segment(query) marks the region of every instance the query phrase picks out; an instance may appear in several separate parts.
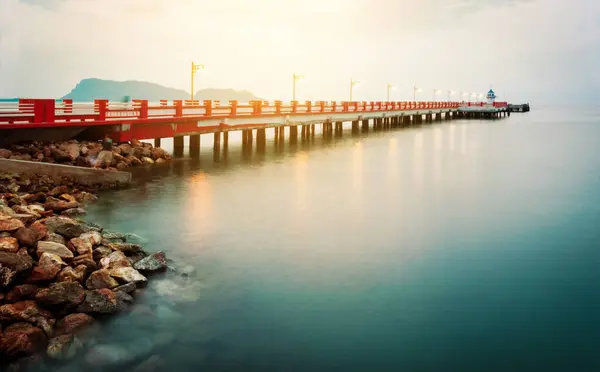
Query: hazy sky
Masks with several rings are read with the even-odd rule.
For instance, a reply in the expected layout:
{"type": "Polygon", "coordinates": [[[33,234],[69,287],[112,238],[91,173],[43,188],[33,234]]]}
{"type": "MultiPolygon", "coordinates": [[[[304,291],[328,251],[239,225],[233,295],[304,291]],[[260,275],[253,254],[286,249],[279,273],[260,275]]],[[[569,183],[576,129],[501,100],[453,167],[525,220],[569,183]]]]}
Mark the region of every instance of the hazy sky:
{"type": "Polygon", "coordinates": [[[267,99],[291,99],[292,72],[302,73],[307,77],[298,88],[298,100],[348,100],[350,76],[360,81],[354,92],[355,100],[385,100],[387,82],[399,85],[392,97],[396,100],[411,100],[413,84],[422,88],[419,99],[430,100],[434,87],[443,90],[439,98],[446,98],[448,90],[485,92],[491,83],[501,98],[516,102],[552,103],[562,101],[597,103],[596,93],[600,88],[600,0],[239,0],[0,0],[0,97],[59,97],[69,92],[79,80],[89,77],[117,80],[144,80],[190,91],[190,60],[206,64],[206,71],[197,76],[196,87],[247,89],[267,99]]]}

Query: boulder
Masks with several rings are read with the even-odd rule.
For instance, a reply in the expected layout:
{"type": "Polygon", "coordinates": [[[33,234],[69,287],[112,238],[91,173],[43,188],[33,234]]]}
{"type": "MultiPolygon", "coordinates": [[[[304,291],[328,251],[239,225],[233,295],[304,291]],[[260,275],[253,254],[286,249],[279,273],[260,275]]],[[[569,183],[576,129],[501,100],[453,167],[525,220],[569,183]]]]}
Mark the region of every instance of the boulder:
{"type": "Polygon", "coordinates": [[[109,243],[109,248],[116,251],[120,251],[126,254],[126,255],[131,254],[142,252],[141,246],[137,245],[138,244],[122,243],[111,243],[110,245],[109,243]]]}
{"type": "Polygon", "coordinates": [[[67,266],[67,265],[62,259],[60,256],[48,252],[44,252],[38,261],[38,265],[58,265],[62,268],[67,266]]]}
{"type": "Polygon", "coordinates": [[[36,247],[37,242],[43,238],[43,235],[38,231],[34,229],[24,227],[19,229],[15,232],[14,236],[18,241],[20,245],[30,247],[36,247]]]}
{"type": "Polygon", "coordinates": [[[18,252],[19,248],[19,243],[16,238],[10,237],[0,237],[0,251],[14,253],[18,252]]]}
{"type": "Polygon", "coordinates": [[[100,246],[93,251],[93,259],[97,262],[98,262],[103,258],[108,257],[113,251],[109,248],[104,246],[100,246]]]}
{"type": "Polygon", "coordinates": [[[165,253],[161,251],[153,254],[147,257],[142,259],[134,264],[133,266],[136,270],[144,272],[153,272],[162,271],[166,270],[167,266],[167,261],[165,253]]]}
{"type": "Polygon", "coordinates": [[[58,320],[55,328],[54,335],[57,336],[67,334],[76,334],[82,331],[88,327],[95,322],[94,318],[89,315],[81,313],[76,313],[65,316],[63,319],[58,320]]]}
{"type": "Polygon", "coordinates": [[[43,329],[49,324],[48,320],[52,318],[50,313],[40,308],[35,301],[27,300],[26,301],[22,301],[12,304],[7,304],[0,306],[0,322],[6,323],[15,322],[26,322],[38,325],[43,329]]]}
{"type": "Polygon", "coordinates": [[[79,255],[92,255],[92,244],[89,239],[84,239],[77,237],[78,238],[73,238],[69,241],[73,246],[78,254],[79,255]]]}
{"type": "Polygon", "coordinates": [[[119,267],[107,269],[110,275],[114,278],[121,281],[121,282],[143,284],[147,283],[147,279],[135,269],[131,267],[119,267]]]}
{"type": "Polygon", "coordinates": [[[0,345],[0,354],[5,356],[7,359],[11,359],[31,355],[44,349],[47,343],[47,337],[41,329],[28,323],[18,322],[7,327],[2,334],[2,341],[0,345]]]}
{"type": "Polygon", "coordinates": [[[59,196],[60,199],[70,202],[74,202],[77,203],[77,202],[76,198],[72,195],[68,193],[64,193],[59,196]]]}
{"type": "Polygon", "coordinates": [[[10,158],[11,155],[12,157],[12,152],[10,150],[6,149],[0,149],[0,158],[2,158],[6,159],[10,158]]]}
{"type": "Polygon", "coordinates": [[[125,311],[133,304],[134,300],[132,296],[123,291],[118,291],[120,292],[115,292],[115,293],[117,300],[117,312],[123,312],[125,311]]]}
{"type": "Polygon", "coordinates": [[[73,267],[84,266],[87,268],[88,272],[92,272],[97,270],[99,266],[97,266],[90,253],[90,255],[82,255],[75,257],[75,259],[71,262],[71,266],[73,267]]]}
{"type": "Polygon", "coordinates": [[[71,334],[66,334],[54,338],[49,341],[47,349],[47,354],[50,358],[58,360],[68,360],[72,359],[83,346],[80,340],[75,336],[71,334]]]}
{"type": "Polygon", "coordinates": [[[76,208],[73,208],[65,210],[60,213],[61,216],[73,217],[82,216],[86,215],[86,210],[80,207],[76,208]]]}
{"type": "Polygon", "coordinates": [[[102,240],[102,236],[99,232],[95,231],[91,231],[83,234],[79,237],[80,239],[87,240],[93,245],[91,246],[95,246],[100,244],[102,240]]]}
{"type": "Polygon", "coordinates": [[[151,158],[155,160],[162,158],[165,156],[166,151],[161,148],[157,147],[156,147],[151,150],[151,158]]]}
{"type": "Polygon", "coordinates": [[[162,158],[159,158],[155,160],[155,164],[163,164],[167,163],[167,160],[166,160],[162,158]]]}
{"type": "Polygon", "coordinates": [[[130,294],[135,291],[137,287],[136,283],[132,282],[120,286],[113,289],[114,293],[123,292],[130,294]]]}
{"type": "Polygon", "coordinates": [[[85,291],[79,283],[73,282],[60,282],[52,285],[48,288],[38,291],[35,298],[38,303],[44,306],[51,307],[59,307],[62,309],[72,309],[82,303],[85,297],[85,291]]]}
{"type": "Polygon", "coordinates": [[[51,196],[55,197],[69,192],[69,187],[63,185],[61,186],[57,186],[48,192],[48,195],[51,196]]]}
{"type": "Polygon", "coordinates": [[[37,253],[39,257],[44,253],[51,253],[56,255],[64,259],[71,259],[75,256],[73,254],[65,245],[58,243],[46,241],[39,241],[37,244],[37,253]]]}
{"type": "Polygon", "coordinates": [[[0,289],[10,285],[19,273],[31,269],[33,265],[33,261],[31,257],[26,254],[5,252],[0,251],[0,289]]]}
{"type": "Polygon", "coordinates": [[[69,209],[78,208],[79,204],[75,201],[69,201],[54,199],[56,200],[47,200],[44,206],[46,210],[52,210],[56,212],[61,212],[69,209]]]}
{"type": "Polygon", "coordinates": [[[20,228],[24,227],[24,224],[18,219],[13,217],[5,216],[0,215],[0,232],[9,231],[14,231],[19,229],[20,228]]]}
{"type": "Polygon", "coordinates": [[[51,253],[45,252],[41,256],[39,261],[27,279],[27,283],[32,283],[45,282],[53,280],[56,276],[66,264],[62,260],[59,256],[51,253]]]}
{"type": "Polygon", "coordinates": [[[106,269],[102,269],[94,272],[90,275],[86,282],[86,287],[91,290],[98,289],[107,288],[111,289],[116,287],[120,284],[116,280],[111,277],[109,273],[106,269]]]}
{"type": "Polygon", "coordinates": [[[82,284],[89,269],[84,265],[80,265],[75,268],[70,267],[66,267],[57,275],[56,280],[58,282],[77,282],[82,284]]]}
{"type": "Polygon", "coordinates": [[[98,197],[93,194],[89,193],[84,191],[85,192],[81,192],[75,195],[76,200],[80,203],[92,202],[98,200],[98,197]]]}
{"type": "Polygon", "coordinates": [[[153,164],[156,162],[150,157],[144,156],[141,158],[142,162],[142,163],[147,164],[153,164]]]}
{"type": "Polygon", "coordinates": [[[114,251],[105,258],[100,259],[100,268],[104,268],[131,267],[131,264],[123,252],[119,251],[114,251]]]}
{"type": "Polygon", "coordinates": [[[109,240],[114,240],[118,242],[125,242],[126,240],[126,234],[115,232],[107,232],[109,233],[104,233],[102,234],[102,238],[109,240]]]}
{"type": "Polygon", "coordinates": [[[14,303],[26,300],[30,300],[34,299],[38,289],[37,285],[27,284],[22,285],[18,285],[13,288],[6,296],[6,303],[14,303]]]}
{"type": "Polygon", "coordinates": [[[122,155],[125,156],[129,155],[133,153],[133,149],[131,145],[127,144],[122,144],[118,146],[120,148],[121,152],[122,155]]]}
{"type": "Polygon", "coordinates": [[[100,289],[89,291],[86,294],[85,299],[82,304],[78,308],[78,312],[85,313],[112,314],[118,311],[117,305],[117,301],[116,294],[109,289],[103,288],[105,289],[100,289]]]}
{"type": "Polygon", "coordinates": [[[65,238],[58,234],[54,233],[48,233],[48,234],[44,239],[44,241],[46,241],[58,243],[66,246],[67,242],[65,238]]]}

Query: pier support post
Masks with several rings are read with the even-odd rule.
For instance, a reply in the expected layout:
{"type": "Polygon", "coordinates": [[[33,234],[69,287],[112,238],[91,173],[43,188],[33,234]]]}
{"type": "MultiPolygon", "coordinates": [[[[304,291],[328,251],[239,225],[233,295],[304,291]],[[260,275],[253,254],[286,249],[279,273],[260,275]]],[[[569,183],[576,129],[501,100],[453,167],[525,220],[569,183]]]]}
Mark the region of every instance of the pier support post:
{"type": "Polygon", "coordinates": [[[335,130],[335,136],[338,137],[342,135],[343,122],[339,121],[337,122],[335,122],[335,127],[334,132],[335,130]]]}
{"type": "MultiPolygon", "coordinates": [[[[200,134],[194,134],[189,136],[189,148],[190,154],[195,156],[200,154],[200,134]]],[[[183,137],[177,137],[175,138],[180,138],[181,147],[183,148],[183,137]]]]}
{"type": "MultiPolygon", "coordinates": [[[[296,125],[292,125],[294,126],[290,126],[290,142],[294,143],[297,142],[298,134],[298,126],[296,125]]],[[[301,126],[304,127],[304,125],[301,126]]]]}
{"type": "Polygon", "coordinates": [[[184,141],[184,137],[183,136],[173,137],[174,156],[179,157],[183,156],[184,141]]]}
{"type": "Polygon", "coordinates": [[[356,121],[352,121],[352,134],[357,134],[359,131],[359,122],[357,119],[356,121]]]}
{"type": "Polygon", "coordinates": [[[284,142],[285,138],[285,128],[286,127],[282,126],[280,127],[279,128],[279,134],[278,138],[280,143],[284,142]]]}
{"type": "Polygon", "coordinates": [[[154,147],[160,147],[161,145],[161,138],[155,138],[154,141],[154,147]]]}
{"type": "Polygon", "coordinates": [[[367,133],[369,129],[369,119],[363,119],[362,122],[362,131],[363,133],[367,133]]]}
{"type": "Polygon", "coordinates": [[[215,152],[220,152],[220,146],[221,132],[215,132],[214,134],[214,138],[213,149],[215,152]]]}
{"type": "Polygon", "coordinates": [[[226,149],[228,148],[228,131],[224,131],[226,132],[223,132],[223,148],[226,149]]]}

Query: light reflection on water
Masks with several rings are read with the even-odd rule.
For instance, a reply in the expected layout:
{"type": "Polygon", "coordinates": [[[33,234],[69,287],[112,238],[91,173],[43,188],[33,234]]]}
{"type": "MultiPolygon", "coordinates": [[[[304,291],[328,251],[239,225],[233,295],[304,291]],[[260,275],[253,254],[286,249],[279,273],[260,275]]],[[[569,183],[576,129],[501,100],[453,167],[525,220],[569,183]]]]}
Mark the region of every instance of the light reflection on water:
{"type": "MultiPolygon", "coordinates": [[[[199,159],[180,159],[168,166],[138,171],[134,188],[107,194],[90,209],[89,219],[110,229],[135,233],[145,238],[148,251],[165,250],[180,273],[153,279],[132,313],[111,321],[95,339],[99,345],[117,345],[124,359],[140,362],[156,354],[158,370],[259,371],[465,371],[598,370],[600,362],[595,356],[600,337],[598,288],[599,275],[600,159],[597,155],[598,114],[570,119],[564,111],[536,110],[499,121],[459,121],[352,137],[347,130],[342,139],[308,141],[277,146],[270,140],[264,152],[243,151],[232,137],[230,150],[215,163],[209,140],[201,139],[205,148],[199,159]]],[[[94,364],[90,368],[81,357],[68,366],[73,370],[119,370],[94,364]]]]}

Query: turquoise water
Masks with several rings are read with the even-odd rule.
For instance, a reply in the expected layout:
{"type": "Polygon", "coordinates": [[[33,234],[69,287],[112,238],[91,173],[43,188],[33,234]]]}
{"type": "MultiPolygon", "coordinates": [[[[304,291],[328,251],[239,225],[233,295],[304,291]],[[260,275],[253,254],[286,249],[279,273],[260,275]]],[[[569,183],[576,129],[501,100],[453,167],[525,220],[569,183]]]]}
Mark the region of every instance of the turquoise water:
{"type": "Polygon", "coordinates": [[[265,154],[247,154],[234,145],[227,157],[215,163],[210,152],[203,153],[200,160],[186,159],[136,175],[139,182],[134,188],[105,195],[90,210],[89,219],[108,228],[138,234],[149,251],[165,250],[180,272],[153,280],[132,313],[109,322],[92,342],[110,350],[114,363],[103,364],[81,355],[62,370],[125,370],[153,356],[147,364],[164,371],[600,371],[600,109],[535,108],[532,112],[494,121],[456,121],[415,128],[380,132],[354,138],[346,131],[342,139],[292,145],[277,150],[270,142],[265,154]]]}

